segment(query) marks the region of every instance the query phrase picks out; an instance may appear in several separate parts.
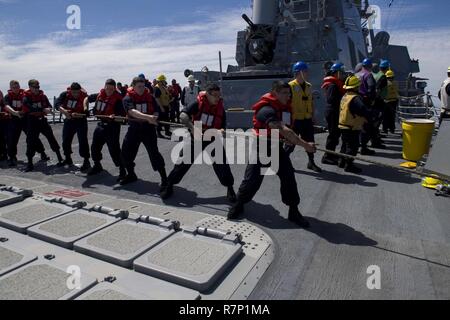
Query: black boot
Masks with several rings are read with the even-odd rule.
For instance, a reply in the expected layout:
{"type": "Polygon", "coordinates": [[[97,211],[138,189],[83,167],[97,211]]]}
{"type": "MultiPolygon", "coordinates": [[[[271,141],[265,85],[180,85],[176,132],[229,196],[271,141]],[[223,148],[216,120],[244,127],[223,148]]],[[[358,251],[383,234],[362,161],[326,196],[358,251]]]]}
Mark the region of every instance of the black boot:
{"type": "Polygon", "coordinates": [[[325,154],[321,161],[323,163],[321,164],[332,165],[338,165],[338,163],[339,161],[334,157],[328,154],[325,154]]]}
{"type": "MultiPolygon", "coordinates": [[[[122,185],[122,186],[130,184],[136,182],[138,179],[137,175],[135,174],[134,170],[132,170],[128,169],[128,174],[122,179],[120,181],[120,185],[122,185]]],[[[118,178],[120,179],[120,177],[118,178]]]]}
{"type": "Polygon", "coordinates": [[[33,158],[29,159],[28,158],[28,162],[27,165],[25,169],[25,172],[30,172],[34,170],[34,167],[32,159],[33,158]]]}
{"type": "Polygon", "coordinates": [[[90,158],[85,158],[83,164],[81,168],[80,166],[80,171],[83,172],[88,172],[90,170],[91,166],[89,159],[90,158]]]}
{"type": "Polygon", "coordinates": [[[166,200],[170,198],[173,194],[173,185],[169,182],[164,186],[162,186],[160,194],[160,196],[162,200],[166,200]]]}
{"type": "MultiPolygon", "coordinates": [[[[119,166],[119,175],[116,181],[120,183],[122,181],[127,177],[127,171],[124,166],[119,166]]],[[[130,173],[132,171],[131,169],[130,173]]]]}
{"type": "Polygon", "coordinates": [[[362,147],[364,148],[361,148],[361,155],[365,155],[372,156],[376,154],[376,152],[375,151],[370,149],[366,147],[362,147]]]}
{"type": "Polygon", "coordinates": [[[322,169],[316,165],[314,161],[310,161],[308,164],[307,168],[310,170],[311,170],[317,173],[321,173],[322,171],[322,169]]]}
{"type": "Polygon", "coordinates": [[[307,229],[310,227],[310,223],[303,217],[297,207],[298,206],[293,206],[289,208],[289,214],[288,218],[290,221],[295,223],[302,228],[307,229]]]}
{"type": "Polygon", "coordinates": [[[103,168],[100,162],[96,162],[93,167],[89,170],[88,175],[89,176],[93,176],[98,174],[102,172],[103,172],[103,168]]]}
{"type": "Polygon", "coordinates": [[[346,166],[345,168],[345,172],[353,173],[356,174],[360,174],[362,171],[362,169],[354,165],[353,162],[349,162],[346,166]]]}
{"type": "MultiPolygon", "coordinates": [[[[66,164],[63,162],[65,162],[60,152],[58,150],[56,153],[58,161],[57,165],[58,167],[62,167],[66,164]]],[[[73,165],[73,162],[72,163],[73,165]]]]}
{"type": "Polygon", "coordinates": [[[236,202],[230,209],[228,213],[227,218],[228,220],[232,220],[237,219],[243,214],[244,210],[244,205],[240,202],[236,202]]]}
{"type": "Polygon", "coordinates": [[[17,158],[15,157],[11,158],[10,158],[8,162],[8,166],[11,167],[16,167],[17,165],[17,158]]]}
{"type": "Polygon", "coordinates": [[[5,154],[3,155],[1,155],[0,158],[0,162],[7,161],[8,159],[7,155],[5,154]]]}
{"type": "Polygon", "coordinates": [[[66,165],[71,167],[72,166],[74,165],[72,158],[70,156],[66,156],[66,159],[62,162],[63,166],[67,166],[66,165]]]}
{"type": "Polygon", "coordinates": [[[50,161],[50,157],[44,152],[42,152],[41,155],[41,161],[45,162],[50,161]]]}
{"type": "Polygon", "coordinates": [[[236,203],[237,199],[236,193],[235,192],[233,186],[229,186],[227,192],[227,198],[230,203],[236,203]]]}
{"type": "Polygon", "coordinates": [[[160,193],[161,192],[162,192],[164,187],[165,188],[168,184],[168,180],[167,175],[165,168],[163,168],[158,171],[161,177],[160,193]]]}
{"type": "Polygon", "coordinates": [[[339,161],[339,165],[338,163],[339,168],[345,168],[347,163],[347,162],[346,158],[340,158],[339,161]]]}

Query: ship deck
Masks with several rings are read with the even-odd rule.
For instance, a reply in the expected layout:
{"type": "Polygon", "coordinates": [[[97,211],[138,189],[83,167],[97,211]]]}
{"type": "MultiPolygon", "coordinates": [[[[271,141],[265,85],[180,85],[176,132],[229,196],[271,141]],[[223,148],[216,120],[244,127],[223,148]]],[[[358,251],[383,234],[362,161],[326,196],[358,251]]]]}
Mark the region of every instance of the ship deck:
{"type": "MultiPolygon", "coordinates": [[[[303,151],[297,148],[292,157],[301,198],[300,208],[311,224],[310,230],[300,229],[287,220],[287,208],[282,204],[279,192],[279,182],[276,176],[265,178],[262,188],[251,203],[247,205],[243,221],[261,229],[272,239],[275,256],[269,268],[259,280],[249,296],[250,299],[450,299],[450,220],[449,199],[434,196],[434,192],[423,188],[419,178],[392,169],[363,164],[357,164],[364,169],[362,175],[347,174],[341,169],[331,166],[322,166],[325,172],[318,174],[306,170],[307,157],[303,151]],[[379,266],[381,274],[381,289],[368,290],[368,269],[372,266],[379,266]]],[[[105,147],[103,165],[107,172],[92,178],[47,164],[38,163],[34,172],[26,174],[14,169],[9,169],[4,165],[0,172],[0,181],[24,178],[48,185],[59,185],[99,194],[222,217],[226,216],[229,206],[225,198],[226,190],[220,185],[211,168],[205,165],[194,166],[176,190],[173,198],[163,203],[159,196],[159,175],[152,171],[147,154],[142,145],[136,161],[136,168],[140,181],[130,186],[116,187],[116,178],[118,171],[113,165],[105,147]]],[[[385,139],[389,149],[379,151],[372,159],[394,165],[404,162],[401,155],[402,145],[401,138],[398,134],[385,139]]],[[[175,142],[159,139],[159,146],[167,164],[168,172],[173,168],[169,155],[175,142]]],[[[236,190],[243,179],[245,165],[232,165],[236,190]]],[[[57,138],[62,137],[62,125],[58,124],[53,126],[57,138]]],[[[319,134],[316,141],[323,147],[327,134],[319,134]]],[[[81,163],[74,139],[74,161],[81,163]]],[[[19,159],[24,159],[24,140],[22,136],[19,159]]],[[[91,123],[89,129],[91,137],[95,123],[91,123]]],[[[54,158],[45,140],[48,155],[54,158]]],[[[317,160],[319,164],[322,153],[317,153],[317,160]]]]}

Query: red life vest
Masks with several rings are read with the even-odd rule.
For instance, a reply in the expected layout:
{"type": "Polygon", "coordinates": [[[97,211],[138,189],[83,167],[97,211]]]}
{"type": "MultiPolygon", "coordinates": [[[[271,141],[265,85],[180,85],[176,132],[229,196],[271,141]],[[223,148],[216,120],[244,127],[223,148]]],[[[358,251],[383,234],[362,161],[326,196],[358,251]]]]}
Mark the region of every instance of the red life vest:
{"type": "Polygon", "coordinates": [[[106,93],[105,89],[102,89],[98,95],[95,107],[95,114],[100,115],[105,115],[109,116],[111,115],[115,115],[115,106],[119,100],[123,100],[121,94],[117,91],[115,91],[112,95],[108,97],[106,93]]]}
{"type": "Polygon", "coordinates": [[[220,129],[224,129],[222,125],[225,113],[223,102],[222,98],[217,105],[211,106],[208,100],[206,92],[202,92],[198,95],[197,100],[199,105],[199,109],[197,114],[193,115],[193,121],[201,121],[203,125],[203,130],[211,129],[212,128],[220,130],[220,129]]]}
{"type": "Polygon", "coordinates": [[[24,93],[25,93],[23,89],[21,89],[20,88],[19,93],[16,94],[11,90],[8,91],[8,100],[9,100],[11,105],[9,106],[11,107],[16,111],[22,111],[23,107],[23,103],[24,93]]]}
{"type": "Polygon", "coordinates": [[[268,106],[274,109],[277,116],[277,120],[281,121],[285,123],[285,125],[290,126],[292,122],[292,108],[290,102],[285,105],[281,104],[272,93],[268,93],[261,98],[252,108],[254,111],[253,123],[254,125],[254,130],[257,136],[261,135],[260,134],[260,130],[264,129],[267,130],[267,136],[271,137],[271,130],[268,124],[260,121],[257,119],[257,115],[260,110],[264,107],[268,106]]]}
{"type": "Polygon", "coordinates": [[[148,88],[145,88],[144,94],[140,95],[133,89],[135,88],[129,88],[127,92],[127,96],[130,97],[134,105],[136,110],[144,114],[153,115],[155,111],[155,109],[153,103],[153,98],[148,88]]]}
{"type": "Polygon", "coordinates": [[[32,113],[33,116],[41,117],[45,115],[44,113],[44,109],[46,108],[50,108],[49,102],[48,99],[42,90],[40,90],[38,94],[34,94],[29,90],[24,91],[24,95],[28,100],[31,105],[23,105],[23,111],[26,113],[32,113]]]}
{"type": "Polygon", "coordinates": [[[84,103],[85,98],[89,97],[88,96],[86,92],[82,89],[78,98],[73,97],[71,88],[68,88],[65,100],[63,103],[63,107],[70,113],[78,113],[80,114],[85,112],[83,103],[84,103]]]}
{"type": "Polygon", "coordinates": [[[342,96],[344,96],[346,92],[344,88],[343,87],[344,83],[340,80],[337,78],[333,76],[328,76],[323,80],[322,89],[327,89],[328,86],[332,84],[338,85],[337,86],[342,96]]]}

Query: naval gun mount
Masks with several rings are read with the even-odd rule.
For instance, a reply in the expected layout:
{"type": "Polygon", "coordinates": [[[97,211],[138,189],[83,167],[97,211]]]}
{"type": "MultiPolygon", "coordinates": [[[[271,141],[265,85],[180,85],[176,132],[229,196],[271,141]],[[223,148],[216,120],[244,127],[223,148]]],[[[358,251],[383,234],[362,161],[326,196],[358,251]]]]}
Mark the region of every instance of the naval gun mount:
{"type": "Polygon", "coordinates": [[[221,87],[227,114],[228,127],[246,129],[252,126],[252,105],[263,95],[271,89],[274,80],[290,81],[293,77],[291,66],[299,60],[307,62],[310,68],[308,81],[312,84],[316,124],[325,126],[324,112],[326,105],[324,94],[320,88],[327,69],[335,61],[341,61],[348,70],[352,70],[366,57],[371,57],[375,60],[387,58],[392,61],[397,80],[405,96],[413,96],[424,92],[426,85],[421,78],[416,78],[411,75],[419,71],[418,62],[410,58],[407,47],[390,45],[387,33],[382,31],[376,35],[368,29],[369,3],[353,0],[253,0],[253,15],[251,20],[246,14],[242,16],[247,24],[247,29],[237,32],[236,56],[237,66],[228,66],[226,72],[209,71],[206,67],[201,72],[187,72],[186,76],[193,74],[204,85],[209,82],[217,82],[221,87]]]}

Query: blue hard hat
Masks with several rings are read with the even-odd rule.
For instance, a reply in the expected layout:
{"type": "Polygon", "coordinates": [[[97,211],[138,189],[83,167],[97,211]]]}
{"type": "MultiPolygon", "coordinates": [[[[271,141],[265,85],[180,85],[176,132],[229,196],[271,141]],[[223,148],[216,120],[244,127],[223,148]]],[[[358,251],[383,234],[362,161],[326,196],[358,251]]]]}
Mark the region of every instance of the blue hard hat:
{"type": "Polygon", "coordinates": [[[364,66],[368,66],[372,67],[373,64],[371,59],[369,58],[367,58],[363,60],[362,65],[364,66]]]}
{"type": "Polygon", "coordinates": [[[381,60],[380,63],[380,68],[386,69],[390,68],[390,64],[389,60],[381,60]]]}
{"type": "Polygon", "coordinates": [[[297,73],[299,72],[306,71],[308,70],[308,66],[305,62],[301,61],[300,61],[295,64],[294,65],[292,71],[293,69],[293,73],[297,73]]]}
{"type": "Polygon", "coordinates": [[[145,75],[141,73],[141,75],[140,73],[138,77],[141,78],[145,79],[145,75]]]}
{"type": "Polygon", "coordinates": [[[340,63],[335,63],[335,65],[334,63],[330,69],[331,73],[332,72],[344,71],[344,64],[340,63]]]}

